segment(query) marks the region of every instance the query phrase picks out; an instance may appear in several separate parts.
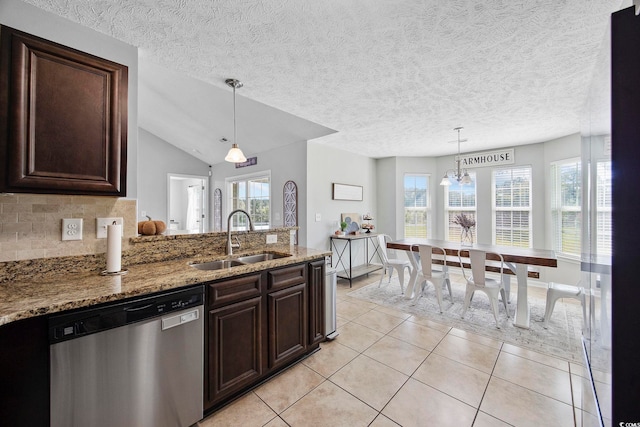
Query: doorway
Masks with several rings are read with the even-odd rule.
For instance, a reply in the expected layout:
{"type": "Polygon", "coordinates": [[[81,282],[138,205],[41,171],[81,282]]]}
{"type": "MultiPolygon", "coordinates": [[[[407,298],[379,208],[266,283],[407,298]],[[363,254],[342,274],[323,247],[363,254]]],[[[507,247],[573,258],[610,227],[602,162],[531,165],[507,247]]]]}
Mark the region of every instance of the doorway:
{"type": "Polygon", "coordinates": [[[208,217],[207,207],[208,181],[208,177],[168,173],[168,211],[167,226],[169,234],[184,234],[203,233],[208,231],[207,221],[208,217]]]}

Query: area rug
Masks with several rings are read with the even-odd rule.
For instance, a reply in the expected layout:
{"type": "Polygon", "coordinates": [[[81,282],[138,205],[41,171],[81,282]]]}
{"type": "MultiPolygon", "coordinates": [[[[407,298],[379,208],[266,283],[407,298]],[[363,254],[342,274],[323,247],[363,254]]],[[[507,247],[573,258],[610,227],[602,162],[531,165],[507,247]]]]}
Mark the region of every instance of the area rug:
{"type": "Polygon", "coordinates": [[[447,291],[443,288],[443,313],[440,314],[433,286],[429,285],[424,294],[416,301],[406,299],[401,293],[397,277],[393,277],[389,283],[387,277],[383,279],[381,288],[376,282],[348,293],[349,297],[365,300],[453,327],[546,354],[566,359],[574,362],[583,363],[581,345],[582,311],[580,305],[558,300],[546,330],[543,326],[545,306],[545,297],[537,297],[530,292],[528,297],[530,306],[530,330],[513,326],[513,318],[517,301],[517,286],[512,284],[510,302],[508,306],[510,318],[506,318],[504,307],[500,301],[498,321],[500,328],[497,328],[487,296],[481,292],[476,292],[464,319],[461,318],[465,289],[464,283],[457,282],[452,275],[453,304],[447,291]]]}

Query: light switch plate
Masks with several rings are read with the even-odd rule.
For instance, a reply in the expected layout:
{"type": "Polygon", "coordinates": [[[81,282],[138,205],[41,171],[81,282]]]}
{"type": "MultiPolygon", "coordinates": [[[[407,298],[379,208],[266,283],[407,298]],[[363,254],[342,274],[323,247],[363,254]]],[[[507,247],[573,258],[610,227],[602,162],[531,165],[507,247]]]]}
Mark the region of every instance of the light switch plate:
{"type": "Polygon", "coordinates": [[[266,243],[269,244],[277,243],[277,234],[270,235],[270,234],[266,236],[266,243]]]}
{"type": "Polygon", "coordinates": [[[315,221],[317,222],[321,221],[321,213],[316,213],[315,216],[315,221]]]}
{"type": "MultiPolygon", "coordinates": [[[[107,238],[107,225],[111,225],[115,223],[116,224],[123,225],[123,217],[113,217],[111,218],[97,218],[96,231],[96,238],[107,238]]],[[[121,233],[124,235],[124,226],[121,233]]]]}
{"type": "Polygon", "coordinates": [[[62,219],[62,229],[61,238],[63,241],[70,240],[82,240],[83,228],[83,222],[82,218],[75,218],[71,219],[62,219]]]}

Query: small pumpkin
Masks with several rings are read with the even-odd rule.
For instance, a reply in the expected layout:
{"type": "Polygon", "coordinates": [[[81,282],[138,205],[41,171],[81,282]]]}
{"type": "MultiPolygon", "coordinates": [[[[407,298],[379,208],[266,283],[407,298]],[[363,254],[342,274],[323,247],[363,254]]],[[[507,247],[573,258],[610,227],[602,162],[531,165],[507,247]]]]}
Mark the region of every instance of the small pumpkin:
{"type": "Polygon", "coordinates": [[[151,235],[162,234],[166,229],[166,225],[163,221],[159,220],[152,220],[151,217],[147,216],[148,220],[146,221],[142,221],[138,222],[138,233],[142,235],[151,235]]]}

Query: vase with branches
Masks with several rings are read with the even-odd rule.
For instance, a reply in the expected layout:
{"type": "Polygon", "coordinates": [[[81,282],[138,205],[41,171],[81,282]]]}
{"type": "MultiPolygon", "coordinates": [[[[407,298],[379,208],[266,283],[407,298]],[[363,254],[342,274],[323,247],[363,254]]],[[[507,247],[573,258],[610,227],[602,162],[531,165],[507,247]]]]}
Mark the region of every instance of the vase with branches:
{"type": "Polygon", "coordinates": [[[461,228],[461,246],[473,246],[473,228],[475,227],[476,223],[475,219],[470,215],[465,215],[463,212],[454,216],[453,223],[459,225],[461,228]]]}

